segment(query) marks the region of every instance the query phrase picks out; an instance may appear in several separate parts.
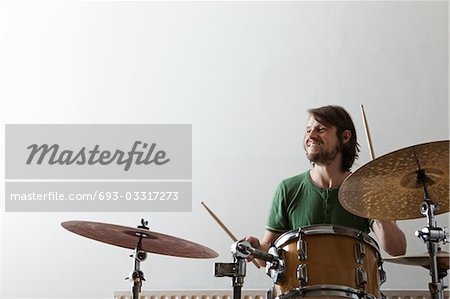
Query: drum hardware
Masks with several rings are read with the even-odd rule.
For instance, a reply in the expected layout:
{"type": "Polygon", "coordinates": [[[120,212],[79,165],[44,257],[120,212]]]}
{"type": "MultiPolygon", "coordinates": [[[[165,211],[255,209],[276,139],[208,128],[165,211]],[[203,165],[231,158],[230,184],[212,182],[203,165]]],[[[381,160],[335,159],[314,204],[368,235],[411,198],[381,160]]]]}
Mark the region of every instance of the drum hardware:
{"type": "Polygon", "coordinates": [[[239,257],[233,256],[233,263],[215,263],[214,274],[215,277],[231,277],[232,279],[233,295],[233,299],[241,299],[241,293],[242,287],[244,283],[244,279],[246,275],[246,262],[245,258],[241,258],[239,257]]]}
{"type": "Polygon", "coordinates": [[[366,285],[368,281],[367,280],[367,273],[365,272],[363,268],[359,267],[356,270],[356,284],[360,289],[364,290],[366,285]]]}
{"type": "Polygon", "coordinates": [[[308,283],[307,265],[305,264],[299,264],[297,268],[296,274],[297,278],[298,282],[299,280],[299,285],[304,285],[308,283]]]}
{"type": "MultiPolygon", "coordinates": [[[[447,243],[447,238],[448,234],[445,229],[434,226],[436,223],[434,219],[434,210],[436,209],[436,205],[430,200],[426,198],[421,206],[421,211],[427,218],[427,222],[428,226],[419,231],[415,231],[415,235],[423,240],[427,244],[428,252],[430,259],[429,259],[431,282],[429,285],[430,292],[433,299],[444,299],[444,289],[448,287],[443,284],[443,278],[447,275],[447,271],[439,269],[437,254],[440,243],[447,243]]],[[[424,185],[424,192],[426,195],[426,189],[424,185]]]]}
{"type": "Polygon", "coordinates": [[[124,278],[130,280],[132,284],[132,294],[133,298],[139,298],[139,293],[141,292],[142,282],[143,281],[145,281],[144,273],[140,269],[140,262],[144,261],[146,259],[147,255],[146,253],[137,249],[134,255],[130,255],[130,257],[134,257],[134,270],[130,273],[128,277],[124,278]]]}
{"type": "Polygon", "coordinates": [[[232,244],[231,248],[231,252],[233,256],[233,263],[215,263],[214,277],[221,277],[225,276],[232,277],[233,295],[233,299],[241,299],[241,292],[246,272],[246,259],[250,257],[255,257],[270,263],[272,269],[276,272],[282,272],[283,261],[275,255],[253,248],[248,241],[239,241],[232,244]]]}
{"type": "Polygon", "coordinates": [[[287,293],[279,295],[277,298],[278,299],[293,299],[297,298],[297,299],[304,296],[304,295],[303,291],[297,288],[295,288],[293,289],[288,291],[287,293]]]}
{"type": "MultiPolygon", "coordinates": [[[[141,291],[142,281],[145,281],[144,273],[140,269],[140,262],[145,261],[147,257],[147,253],[141,249],[142,238],[147,236],[147,234],[140,232],[135,233],[139,238],[138,242],[136,246],[134,254],[130,255],[130,257],[134,258],[134,270],[130,273],[128,277],[124,278],[130,280],[132,284],[132,299],[138,299],[141,291]]],[[[141,219],[141,225],[137,228],[149,231],[148,225],[148,221],[141,219]]]]}
{"type": "Polygon", "coordinates": [[[240,258],[247,258],[251,256],[261,259],[272,264],[273,268],[277,268],[282,267],[283,263],[282,259],[272,254],[256,249],[247,241],[238,241],[232,245],[232,254],[240,258]]]}
{"type": "Polygon", "coordinates": [[[355,244],[355,254],[356,262],[359,264],[363,264],[364,258],[366,254],[366,250],[364,245],[360,242],[355,244]]]}
{"type": "MultiPolygon", "coordinates": [[[[373,295],[367,294],[363,292],[352,289],[344,286],[334,285],[320,285],[318,286],[311,286],[300,288],[295,288],[288,291],[287,292],[276,297],[269,297],[267,298],[286,299],[293,299],[313,297],[314,298],[321,297],[330,298],[340,297],[338,298],[359,299],[377,299],[373,295]]],[[[385,299],[385,296],[381,295],[381,299],[385,299]]]]}
{"type": "MultiPolygon", "coordinates": [[[[277,248],[273,246],[269,248],[268,253],[273,255],[275,258],[275,262],[267,262],[266,265],[266,274],[269,275],[274,283],[281,283],[285,278],[285,262],[282,258],[283,254],[282,249],[277,249],[277,248]]],[[[272,297],[267,297],[270,298],[272,297]]]]}
{"type": "Polygon", "coordinates": [[[301,260],[306,260],[307,258],[307,244],[304,240],[300,239],[297,242],[297,248],[298,258],[301,260]]]}
{"type": "Polygon", "coordinates": [[[418,169],[417,172],[417,183],[423,186],[422,187],[424,198],[420,208],[421,214],[427,218],[427,226],[420,231],[416,231],[415,235],[423,240],[427,245],[428,251],[430,258],[430,274],[432,282],[428,284],[433,299],[444,299],[444,290],[446,287],[443,283],[443,277],[446,276],[438,268],[438,262],[437,257],[438,247],[440,243],[446,243],[448,234],[444,231],[446,230],[436,226],[437,224],[435,220],[435,211],[438,210],[439,205],[434,203],[429,196],[428,187],[433,181],[427,176],[425,169],[421,168],[420,162],[416,154],[414,150],[414,155],[416,160],[418,169]]]}
{"type": "Polygon", "coordinates": [[[427,245],[429,255],[431,283],[429,283],[429,289],[433,299],[444,299],[444,289],[448,287],[443,284],[443,279],[448,273],[439,269],[437,256],[438,248],[440,243],[447,243],[447,239],[448,233],[442,228],[434,226],[438,224],[435,221],[434,213],[438,206],[429,199],[427,189],[427,184],[425,183],[426,175],[424,171],[418,170],[418,179],[423,185],[423,189],[425,197],[420,209],[421,213],[426,217],[428,226],[419,231],[415,231],[415,235],[423,240],[427,245]]]}

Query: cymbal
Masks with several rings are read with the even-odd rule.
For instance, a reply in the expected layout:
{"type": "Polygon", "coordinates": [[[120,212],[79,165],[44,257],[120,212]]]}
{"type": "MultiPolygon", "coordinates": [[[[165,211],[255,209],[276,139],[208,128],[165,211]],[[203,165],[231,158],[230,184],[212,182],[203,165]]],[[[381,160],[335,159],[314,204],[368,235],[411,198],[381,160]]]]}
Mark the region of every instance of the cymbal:
{"type": "Polygon", "coordinates": [[[105,243],[125,248],[136,249],[140,236],[143,236],[140,247],[143,251],[159,254],[179,257],[196,258],[214,258],[218,256],[216,252],[202,245],[182,239],[141,228],[134,228],[104,223],[84,221],[68,221],[60,223],[64,228],[76,234],[105,243]]]}
{"type": "MultiPolygon", "coordinates": [[[[414,256],[401,256],[384,258],[383,261],[394,263],[406,265],[411,265],[420,266],[424,267],[428,269],[430,268],[430,258],[428,253],[423,253],[425,254],[414,256]]],[[[441,251],[436,254],[437,259],[438,269],[443,270],[449,270],[449,260],[450,256],[448,252],[444,251],[441,251]]]]}
{"type": "Polygon", "coordinates": [[[434,214],[441,214],[449,211],[449,140],[419,144],[398,150],[375,159],[361,167],[345,179],[339,190],[339,201],[344,208],[354,214],[366,218],[392,220],[412,219],[424,217],[420,212],[420,207],[425,196],[423,184],[417,182],[417,174],[419,167],[426,174],[425,183],[429,197],[438,207],[434,214]]]}

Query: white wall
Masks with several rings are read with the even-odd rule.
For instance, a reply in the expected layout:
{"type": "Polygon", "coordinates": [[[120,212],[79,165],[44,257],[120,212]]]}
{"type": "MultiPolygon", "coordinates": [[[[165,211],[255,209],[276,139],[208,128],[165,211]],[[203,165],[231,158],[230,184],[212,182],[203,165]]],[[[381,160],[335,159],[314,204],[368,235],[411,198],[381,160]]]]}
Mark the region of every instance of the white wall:
{"type": "MultiPolygon", "coordinates": [[[[218,259],[195,260],[153,255],[141,265],[147,279],[143,289],[224,289],[230,287],[231,279],[213,277],[213,262],[229,262],[231,241],[199,204],[203,200],[237,236],[262,235],[273,192],[278,181],[308,168],[301,144],[307,108],[328,104],[341,104],[351,112],[358,128],[362,150],[357,168],[370,161],[358,105],[364,104],[377,156],[415,144],[449,138],[448,73],[448,1],[401,2],[227,2],[100,2],[0,3],[0,73],[1,123],[188,123],[193,125],[193,200],[191,213],[1,213],[2,297],[59,297],[71,295],[75,297],[111,297],[114,290],[128,290],[131,284],[123,279],[132,269],[131,251],[77,236],[62,229],[59,222],[75,219],[136,226],[141,217],[148,219],[152,229],[203,244],[221,253],[218,259]]],[[[425,269],[385,263],[388,279],[384,288],[427,289],[429,275],[425,269]]],[[[425,219],[398,221],[408,237],[408,255],[421,254],[427,250],[423,242],[414,236],[414,231],[425,226],[425,219]]],[[[261,271],[249,265],[245,282],[245,288],[267,289],[271,280],[261,271]]],[[[440,226],[448,226],[448,213],[437,218],[440,226]]]]}

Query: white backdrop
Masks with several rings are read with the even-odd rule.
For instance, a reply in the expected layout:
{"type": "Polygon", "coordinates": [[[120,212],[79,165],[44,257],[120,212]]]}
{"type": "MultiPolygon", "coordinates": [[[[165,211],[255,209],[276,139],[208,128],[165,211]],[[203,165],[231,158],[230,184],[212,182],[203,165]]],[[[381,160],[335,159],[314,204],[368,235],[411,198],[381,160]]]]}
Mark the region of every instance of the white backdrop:
{"type": "MultiPolygon", "coordinates": [[[[152,255],[141,265],[147,279],[142,289],[230,289],[230,278],[213,278],[213,262],[229,262],[231,241],[199,204],[203,200],[237,236],[262,235],[273,193],[279,180],[305,170],[309,166],[304,156],[301,142],[307,117],[306,109],[327,104],[343,105],[352,114],[358,129],[362,150],[356,169],[370,160],[359,109],[360,104],[365,105],[376,156],[415,144],[449,138],[448,69],[448,1],[407,2],[90,2],[0,2],[0,90],[2,123],[138,123],[193,124],[193,192],[192,213],[4,213],[4,183],[0,186],[2,199],[1,242],[1,297],[98,297],[111,298],[114,290],[128,290],[131,284],[124,279],[132,269],[131,251],[98,242],[72,234],[61,228],[60,222],[73,219],[105,222],[134,227],[142,217],[149,220],[151,229],[204,244],[221,254],[217,259],[199,260],[152,255]]],[[[425,269],[385,263],[388,280],[382,287],[389,289],[427,289],[429,274],[425,269]]],[[[420,254],[426,251],[425,244],[414,235],[414,231],[425,226],[425,219],[399,221],[408,238],[408,255],[420,254]]],[[[261,271],[249,264],[244,288],[267,289],[271,280],[261,271]]],[[[441,226],[448,226],[448,213],[436,218],[441,226]]],[[[0,150],[4,157],[4,145],[0,150]]]]}

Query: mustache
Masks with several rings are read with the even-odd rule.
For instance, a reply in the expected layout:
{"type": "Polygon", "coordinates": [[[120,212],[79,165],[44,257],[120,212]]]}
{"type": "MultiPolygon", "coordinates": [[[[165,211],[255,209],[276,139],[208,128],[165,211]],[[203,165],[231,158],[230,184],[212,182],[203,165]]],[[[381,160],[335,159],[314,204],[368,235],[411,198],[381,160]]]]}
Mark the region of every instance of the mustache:
{"type": "Polygon", "coordinates": [[[305,140],[305,144],[309,141],[313,141],[323,143],[323,140],[321,138],[315,137],[310,137],[303,139],[305,140]]]}

